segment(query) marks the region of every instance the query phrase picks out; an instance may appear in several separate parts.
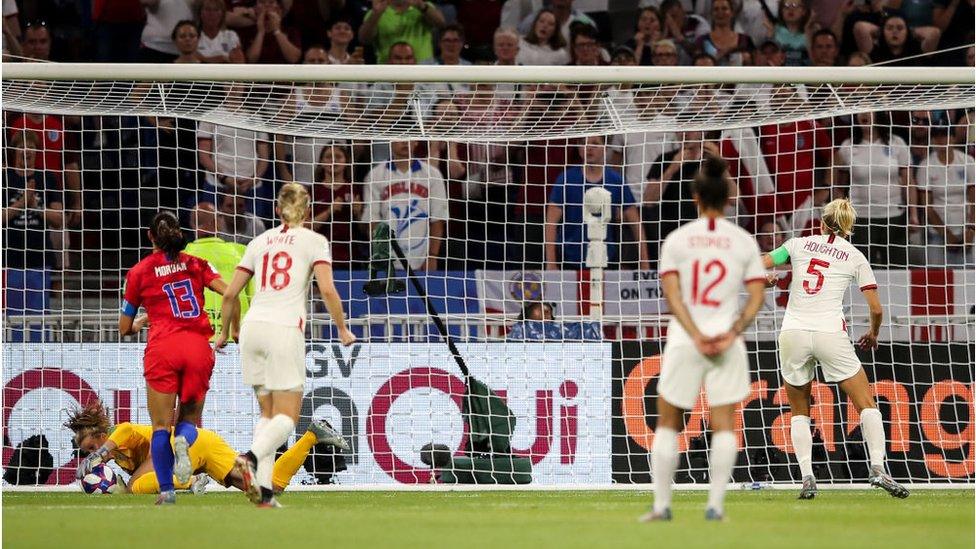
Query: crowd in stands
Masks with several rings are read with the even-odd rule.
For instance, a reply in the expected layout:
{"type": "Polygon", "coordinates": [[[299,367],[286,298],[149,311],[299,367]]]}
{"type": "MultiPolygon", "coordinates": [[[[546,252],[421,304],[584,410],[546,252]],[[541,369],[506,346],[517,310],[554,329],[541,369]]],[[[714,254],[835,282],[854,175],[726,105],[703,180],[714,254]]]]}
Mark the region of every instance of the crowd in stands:
{"type": "MultiPolygon", "coordinates": [[[[861,217],[854,240],[878,267],[973,265],[973,109],[865,114],[728,131],[639,132],[580,140],[554,139],[501,143],[332,141],[266,133],[179,118],[147,117],[73,117],[6,112],[4,264],[27,272],[26,288],[50,287],[50,270],[82,268],[86,250],[120,250],[97,267],[125,269],[146,245],[139,220],[161,206],[181,211],[189,227],[190,213],[200,208],[217,213],[216,236],[243,243],[275,222],[272,200],[280,183],[294,180],[311,186],[314,204],[309,226],[330,236],[337,268],[363,268],[368,260],[372,224],[390,220],[415,269],[536,268],[581,269],[587,256],[581,197],[587,187],[602,186],[612,193],[611,268],[655,269],[660,241],[679,224],[696,216],[689,185],[705,155],[729,159],[736,201],[729,211],[770,250],[788,237],[816,230],[817,207],[837,196],[850,196],[861,217]]],[[[623,11],[607,0],[135,0],[96,0],[92,3],[4,0],[3,45],[6,60],[184,63],[222,63],[795,66],[858,66],[882,62],[897,66],[973,65],[973,0],[640,0],[623,11]]],[[[341,115],[355,102],[366,114],[409,112],[404,91],[414,92],[429,123],[466,124],[469,116],[491,117],[517,102],[526,110],[551,99],[555,85],[380,84],[298,85],[282,103],[278,112],[341,115]]],[[[668,95],[621,87],[610,92],[631,103],[660,101],[659,119],[675,116],[668,95]]],[[[227,86],[223,108],[232,113],[260,92],[239,85],[227,86]]],[[[795,87],[768,88],[769,101],[806,101],[795,87]]],[[[716,98],[734,93],[715,87],[716,98]]],[[[7,277],[8,289],[22,283],[7,277]]]]}

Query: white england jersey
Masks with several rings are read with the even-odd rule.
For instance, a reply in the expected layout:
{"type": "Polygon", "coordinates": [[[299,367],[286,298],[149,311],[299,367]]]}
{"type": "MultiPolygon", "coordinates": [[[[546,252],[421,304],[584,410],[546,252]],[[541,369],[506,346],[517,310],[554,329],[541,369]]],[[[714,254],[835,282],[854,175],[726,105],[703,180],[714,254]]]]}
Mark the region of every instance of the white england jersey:
{"type": "Polygon", "coordinates": [[[368,174],[366,179],[368,198],[363,218],[371,222],[388,221],[412,268],[420,268],[428,258],[430,239],[430,222],[436,220],[446,220],[448,216],[447,194],[444,179],[438,169],[418,160],[412,160],[408,172],[400,172],[393,161],[377,164],[368,174]]]}
{"type": "Polygon", "coordinates": [[[847,331],[842,306],[845,293],[852,282],[856,283],[861,290],[876,289],[877,285],[872,269],[863,254],[845,239],[830,234],[789,239],[784,245],[789,253],[792,269],[792,279],[788,304],[781,330],[800,330],[818,332],[832,332],[847,331]]]}
{"type": "MultiPolygon", "coordinates": [[[[683,300],[695,324],[706,337],[726,333],[739,316],[739,292],[745,283],[755,280],[765,281],[765,271],[758,246],[754,238],[743,229],[725,219],[701,218],[684,225],[670,234],[663,244],[660,262],[660,277],[676,272],[679,277],[683,300]]],[[[690,343],[691,339],[676,319],[672,318],[668,327],[668,344],[690,343]]]]}
{"type": "Polygon", "coordinates": [[[957,233],[962,231],[967,221],[968,213],[972,206],[968,199],[969,188],[976,184],[976,159],[958,149],[952,149],[952,158],[948,165],[943,164],[936,153],[932,152],[918,168],[916,181],[918,188],[931,193],[931,207],[937,211],[948,228],[957,233]]]}
{"type": "Polygon", "coordinates": [[[292,228],[280,225],[257,236],[248,244],[238,268],[250,272],[254,278],[254,293],[244,322],[264,322],[288,326],[297,326],[300,330],[304,330],[307,312],[308,288],[314,265],[321,263],[331,263],[332,259],[329,243],[324,236],[304,228],[292,228]]]}

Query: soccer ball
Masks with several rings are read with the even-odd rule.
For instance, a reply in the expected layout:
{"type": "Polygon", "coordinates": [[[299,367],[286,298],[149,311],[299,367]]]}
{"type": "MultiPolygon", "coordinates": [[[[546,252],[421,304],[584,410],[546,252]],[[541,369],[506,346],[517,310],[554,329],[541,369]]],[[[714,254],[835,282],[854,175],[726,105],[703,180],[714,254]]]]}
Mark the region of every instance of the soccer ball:
{"type": "Polygon", "coordinates": [[[118,493],[123,491],[123,487],[118,484],[118,479],[115,471],[105,464],[98,464],[81,480],[81,485],[84,491],[88,494],[111,494],[118,493]]]}

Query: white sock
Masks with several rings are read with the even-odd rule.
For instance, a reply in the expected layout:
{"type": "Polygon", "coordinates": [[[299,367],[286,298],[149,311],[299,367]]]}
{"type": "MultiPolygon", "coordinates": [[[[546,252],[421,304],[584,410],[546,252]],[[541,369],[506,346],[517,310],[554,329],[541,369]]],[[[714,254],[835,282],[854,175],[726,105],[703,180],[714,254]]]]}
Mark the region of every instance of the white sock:
{"type": "Polygon", "coordinates": [[[288,438],[295,428],[295,423],[289,416],[278,414],[268,420],[255,436],[251,448],[258,461],[256,470],[258,484],[263,487],[272,488],[272,482],[274,455],[278,447],[287,442],[288,438]]]}
{"type": "Polygon", "coordinates": [[[790,433],[792,442],[795,452],[795,457],[798,462],[802,478],[813,476],[812,461],[812,444],[811,421],[810,416],[793,415],[791,419],[791,429],[790,433]]]}
{"type": "Polygon", "coordinates": [[[866,408],[861,411],[860,416],[860,424],[863,438],[867,446],[870,462],[872,469],[879,468],[883,470],[885,461],[885,435],[881,412],[876,408],[866,408]]]}
{"type": "Polygon", "coordinates": [[[670,507],[671,503],[673,478],[679,458],[677,434],[675,430],[665,427],[660,427],[656,430],[651,452],[652,470],[655,494],[653,508],[655,512],[661,512],[670,507]]]}
{"type": "Polygon", "coordinates": [[[707,507],[722,513],[725,493],[732,475],[732,471],[736,461],[738,451],[736,437],[732,431],[719,431],[713,433],[711,437],[711,450],[709,458],[710,480],[709,494],[707,507]]]}
{"type": "Polygon", "coordinates": [[[253,440],[257,439],[259,435],[266,426],[271,419],[261,416],[256,423],[253,429],[252,443],[253,445],[253,440]]]}

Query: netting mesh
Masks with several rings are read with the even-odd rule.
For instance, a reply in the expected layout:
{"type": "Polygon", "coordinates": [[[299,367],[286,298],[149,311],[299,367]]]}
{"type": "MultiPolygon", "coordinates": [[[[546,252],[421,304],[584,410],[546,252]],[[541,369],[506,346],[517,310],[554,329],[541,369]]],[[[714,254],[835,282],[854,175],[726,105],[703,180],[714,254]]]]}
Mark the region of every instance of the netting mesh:
{"type": "MultiPolygon", "coordinates": [[[[672,230],[697,216],[689,185],[706,155],[727,160],[736,192],[725,214],[757,237],[763,252],[818,230],[819,209],[832,197],[849,196],[860,214],[853,241],[876,269],[886,319],[879,351],[859,353],[885,417],[889,469],[896,478],[916,482],[973,482],[973,218],[974,146],[972,85],[722,85],[445,83],[438,84],[4,81],[4,479],[11,484],[71,483],[78,448],[62,424],[65,410],[97,398],[106,404],[113,422],[148,423],[141,360],[144,336],[119,343],[116,320],[124,273],[150,250],[144,229],[160,208],[177,212],[190,241],[245,243],[276,223],[273,198],[283,182],[307,184],[313,203],[308,226],[330,238],[338,289],[360,344],[341,349],[317,295],[310,295],[306,393],[296,439],[314,418],[327,417],[352,444],[350,453],[314,445],[292,483],[348,485],[437,482],[590,485],[650,482],[649,457],[656,419],[654,401],[668,317],[657,274],[661,242],[672,230]],[[388,223],[472,376],[489,389],[492,403],[470,411],[463,397],[473,390],[402,268],[377,255],[373,229],[388,223]],[[606,268],[588,257],[592,231],[583,214],[583,190],[599,185],[611,192],[606,268]],[[487,448],[469,435],[487,429],[502,437],[487,448]],[[443,451],[422,452],[427,443],[444,444],[443,451]]],[[[790,276],[785,273],[747,335],[753,392],[742,408],[736,482],[797,481],[776,338],[789,297],[790,276]]],[[[864,481],[868,467],[853,406],[831,383],[814,386],[815,468],[822,482],[864,481]]],[[[234,349],[218,357],[203,421],[237,451],[248,448],[256,409],[239,376],[239,357],[234,349]]],[[[679,483],[707,480],[708,415],[699,401],[682,438],[679,483]]],[[[865,301],[853,290],[844,305],[852,337],[868,326],[865,301]]],[[[210,258],[228,279],[235,262],[210,258]]]]}

